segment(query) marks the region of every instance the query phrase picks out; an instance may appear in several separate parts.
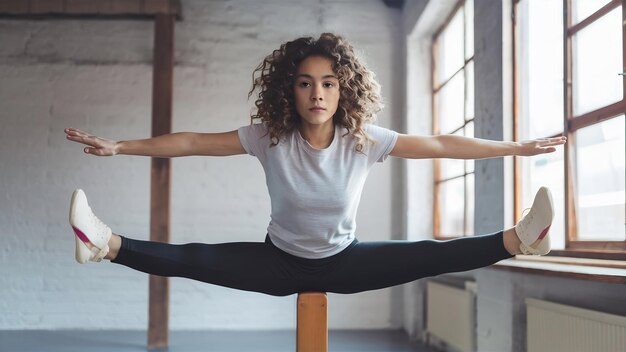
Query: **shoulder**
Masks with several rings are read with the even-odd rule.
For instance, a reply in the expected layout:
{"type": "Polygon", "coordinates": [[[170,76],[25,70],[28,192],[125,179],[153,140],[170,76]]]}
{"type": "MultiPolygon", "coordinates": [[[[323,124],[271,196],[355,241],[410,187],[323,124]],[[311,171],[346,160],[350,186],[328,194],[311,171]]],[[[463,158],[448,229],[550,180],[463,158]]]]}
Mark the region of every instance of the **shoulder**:
{"type": "Polygon", "coordinates": [[[268,127],[263,123],[255,123],[241,127],[237,130],[250,134],[256,134],[267,133],[268,131],[268,127]]]}
{"type": "Polygon", "coordinates": [[[237,131],[241,143],[245,150],[251,155],[259,156],[263,155],[264,151],[270,144],[269,138],[269,133],[268,129],[266,125],[262,123],[258,123],[256,124],[252,124],[240,127],[237,131]]]}
{"type": "Polygon", "coordinates": [[[388,139],[392,139],[396,137],[398,133],[394,131],[387,128],[372,124],[373,123],[369,123],[364,126],[364,130],[370,137],[376,141],[383,141],[388,139]]]}

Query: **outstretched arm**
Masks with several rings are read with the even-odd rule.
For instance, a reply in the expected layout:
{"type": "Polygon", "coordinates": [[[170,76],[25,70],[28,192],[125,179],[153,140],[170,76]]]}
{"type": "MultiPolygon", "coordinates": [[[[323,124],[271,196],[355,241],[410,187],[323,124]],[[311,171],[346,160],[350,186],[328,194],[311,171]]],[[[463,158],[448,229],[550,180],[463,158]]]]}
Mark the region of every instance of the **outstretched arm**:
{"type": "Polygon", "coordinates": [[[564,144],[566,141],[566,137],[545,138],[519,142],[505,142],[451,135],[426,136],[406,135],[400,134],[395,146],[390,155],[398,157],[415,159],[430,158],[473,159],[481,159],[514,155],[529,156],[546,153],[550,153],[556,151],[555,146],[564,144]]]}
{"type": "Polygon", "coordinates": [[[246,153],[238,137],[237,130],[221,133],[200,133],[184,132],[168,134],[148,139],[121,141],[115,141],[95,136],[74,128],[66,128],[65,132],[68,140],[85,144],[84,153],[100,156],[111,156],[119,154],[148,156],[155,157],[173,157],[197,155],[216,156],[226,156],[246,153]]]}

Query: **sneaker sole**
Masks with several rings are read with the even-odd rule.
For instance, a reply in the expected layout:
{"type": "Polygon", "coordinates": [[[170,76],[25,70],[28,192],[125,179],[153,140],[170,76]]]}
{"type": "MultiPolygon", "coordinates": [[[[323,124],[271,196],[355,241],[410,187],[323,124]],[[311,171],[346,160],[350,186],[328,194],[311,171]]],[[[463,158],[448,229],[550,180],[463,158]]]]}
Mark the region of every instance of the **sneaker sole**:
{"type": "Polygon", "coordinates": [[[553,202],[550,190],[546,187],[541,187],[539,191],[539,192],[544,192],[547,199],[549,204],[549,208],[551,213],[551,223],[554,219],[554,209],[553,202]]]}
{"type": "Polygon", "coordinates": [[[84,264],[89,261],[91,253],[90,249],[87,247],[85,243],[80,240],[76,235],[75,237],[75,258],[78,263],[83,264],[84,264]]]}
{"type": "Polygon", "coordinates": [[[73,214],[75,213],[76,203],[76,199],[79,194],[83,192],[81,191],[83,190],[77,189],[72,194],[70,206],[69,219],[70,224],[73,228],[73,214]]]}

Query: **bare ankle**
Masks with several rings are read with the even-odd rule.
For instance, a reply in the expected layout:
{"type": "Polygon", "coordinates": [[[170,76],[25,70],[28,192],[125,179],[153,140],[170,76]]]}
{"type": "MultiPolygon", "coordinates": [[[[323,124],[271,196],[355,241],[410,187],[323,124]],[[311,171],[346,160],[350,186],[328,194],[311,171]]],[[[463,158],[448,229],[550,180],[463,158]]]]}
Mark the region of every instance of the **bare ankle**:
{"type": "Polygon", "coordinates": [[[117,256],[121,247],[121,238],[120,236],[116,234],[112,234],[111,238],[109,240],[108,244],[109,248],[109,252],[107,254],[104,259],[113,260],[114,260],[117,256]]]}
{"type": "Polygon", "coordinates": [[[512,255],[521,254],[520,246],[521,242],[515,231],[515,228],[511,228],[503,231],[503,242],[506,250],[512,255]]]}

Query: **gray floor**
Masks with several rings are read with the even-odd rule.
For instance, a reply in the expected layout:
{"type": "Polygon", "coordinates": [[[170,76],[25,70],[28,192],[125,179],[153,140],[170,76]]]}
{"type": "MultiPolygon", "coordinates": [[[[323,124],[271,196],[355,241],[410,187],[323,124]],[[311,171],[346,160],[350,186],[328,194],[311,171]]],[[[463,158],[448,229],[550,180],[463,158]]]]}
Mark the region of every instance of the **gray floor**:
{"type": "MultiPolygon", "coordinates": [[[[98,331],[62,330],[60,331],[0,331],[0,352],[106,352],[125,352],[146,351],[146,331],[98,331]]],[[[175,352],[217,351],[224,352],[246,351],[263,352],[295,352],[295,331],[185,331],[185,332],[170,332],[170,346],[168,351],[175,352]]],[[[340,330],[329,332],[329,351],[336,352],[435,352],[421,345],[410,343],[404,331],[386,330],[374,330],[370,331],[358,330],[340,330]]]]}

